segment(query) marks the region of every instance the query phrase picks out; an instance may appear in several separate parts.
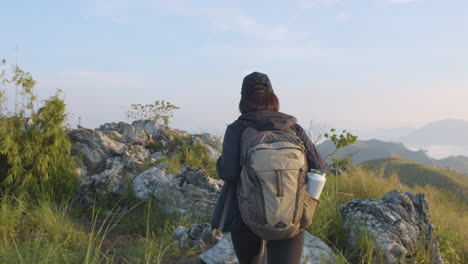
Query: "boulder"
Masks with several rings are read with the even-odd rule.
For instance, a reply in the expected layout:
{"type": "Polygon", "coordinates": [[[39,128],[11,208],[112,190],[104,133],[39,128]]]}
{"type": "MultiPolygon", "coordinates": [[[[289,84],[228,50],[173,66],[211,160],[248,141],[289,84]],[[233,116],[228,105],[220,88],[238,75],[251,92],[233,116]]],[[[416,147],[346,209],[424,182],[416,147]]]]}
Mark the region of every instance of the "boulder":
{"type": "Polygon", "coordinates": [[[125,144],[113,140],[109,138],[104,134],[98,131],[80,128],[82,129],[70,130],[69,129],[68,134],[72,142],[72,148],[71,150],[73,155],[80,157],[87,170],[87,174],[91,175],[99,173],[105,170],[106,162],[108,158],[118,156],[123,154],[125,150],[125,144]]]}
{"type": "MultiPolygon", "coordinates": [[[[328,263],[332,264],[335,263],[336,257],[332,251],[323,241],[307,232],[306,232],[303,252],[300,264],[321,264],[328,263]]],[[[199,257],[204,263],[211,264],[235,264],[239,263],[235,254],[232,244],[230,233],[226,233],[220,241],[212,248],[202,253],[199,257]]]]}
{"type": "Polygon", "coordinates": [[[208,219],[211,217],[222,183],[221,181],[210,178],[205,170],[192,168],[184,168],[182,174],[177,173],[169,174],[157,167],[153,167],[139,174],[133,181],[133,189],[135,196],[141,199],[147,199],[152,197],[159,201],[160,208],[166,212],[173,213],[177,213],[184,217],[188,217],[196,215],[202,219],[208,219]]]}
{"type": "Polygon", "coordinates": [[[128,190],[128,184],[126,179],[124,175],[120,171],[115,169],[110,169],[112,170],[107,170],[99,174],[87,177],[84,179],[78,189],[78,198],[81,204],[85,206],[91,206],[94,204],[99,204],[108,198],[115,197],[120,197],[124,195],[128,190]]]}
{"type": "MultiPolygon", "coordinates": [[[[349,230],[346,237],[346,242],[351,250],[357,249],[360,235],[366,233],[373,237],[375,245],[381,250],[384,263],[404,263],[422,249],[430,250],[431,263],[436,264],[443,263],[439,249],[439,244],[430,218],[428,204],[424,194],[413,195],[412,193],[394,190],[383,196],[381,200],[369,199],[356,199],[340,206],[340,211],[343,217],[345,228],[349,230]]],[[[381,260],[375,258],[375,263],[379,263],[381,260]]]]}

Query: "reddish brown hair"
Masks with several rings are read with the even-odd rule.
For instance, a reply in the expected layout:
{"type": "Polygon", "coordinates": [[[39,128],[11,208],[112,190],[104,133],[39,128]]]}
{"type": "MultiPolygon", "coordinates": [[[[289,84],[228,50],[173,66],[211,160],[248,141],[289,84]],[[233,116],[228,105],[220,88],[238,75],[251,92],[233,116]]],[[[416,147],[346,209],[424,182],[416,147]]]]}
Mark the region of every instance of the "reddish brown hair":
{"type": "MultiPolygon", "coordinates": [[[[279,101],[277,97],[272,91],[268,93],[262,93],[251,95],[242,95],[239,105],[239,109],[241,114],[245,114],[251,112],[262,110],[268,110],[279,111],[279,101]]],[[[254,88],[260,90],[265,89],[265,85],[258,85],[254,88]]]]}

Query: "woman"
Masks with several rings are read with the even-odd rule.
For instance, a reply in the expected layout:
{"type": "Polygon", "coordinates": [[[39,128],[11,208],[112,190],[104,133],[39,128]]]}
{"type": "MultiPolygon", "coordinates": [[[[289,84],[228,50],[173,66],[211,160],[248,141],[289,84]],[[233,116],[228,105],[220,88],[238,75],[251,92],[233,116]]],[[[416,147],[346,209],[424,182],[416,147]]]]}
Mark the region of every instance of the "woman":
{"type": "MultiPolygon", "coordinates": [[[[234,122],[227,127],[224,138],[222,155],[217,162],[217,170],[221,179],[225,181],[213,215],[212,228],[218,230],[224,206],[228,204],[225,218],[223,231],[231,232],[234,249],[240,264],[250,264],[260,252],[262,240],[253,233],[244,223],[241,217],[238,204],[237,195],[228,195],[228,191],[231,187],[236,187],[240,179],[241,168],[240,163],[240,142],[242,134],[247,127],[252,127],[258,130],[285,130],[292,128],[305,145],[308,168],[325,170],[325,163],[317,152],[312,142],[306,134],[303,128],[296,123],[296,118],[292,116],[279,112],[279,102],[277,97],[274,93],[268,76],[258,72],[253,72],[245,77],[242,84],[241,98],[239,108],[242,115],[234,122]]],[[[304,243],[304,230],[297,235],[289,239],[268,241],[267,246],[268,263],[289,264],[299,263],[304,243]]]]}

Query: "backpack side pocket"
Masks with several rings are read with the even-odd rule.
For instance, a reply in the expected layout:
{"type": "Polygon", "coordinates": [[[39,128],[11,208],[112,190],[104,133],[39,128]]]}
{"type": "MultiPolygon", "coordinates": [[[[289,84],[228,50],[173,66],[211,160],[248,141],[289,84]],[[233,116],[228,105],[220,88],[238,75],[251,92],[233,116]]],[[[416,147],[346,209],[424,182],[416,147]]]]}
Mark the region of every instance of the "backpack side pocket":
{"type": "Polygon", "coordinates": [[[318,202],[319,201],[310,196],[310,194],[306,191],[304,195],[304,202],[303,213],[302,217],[300,221],[300,226],[307,229],[312,223],[312,220],[315,213],[318,202]]]}

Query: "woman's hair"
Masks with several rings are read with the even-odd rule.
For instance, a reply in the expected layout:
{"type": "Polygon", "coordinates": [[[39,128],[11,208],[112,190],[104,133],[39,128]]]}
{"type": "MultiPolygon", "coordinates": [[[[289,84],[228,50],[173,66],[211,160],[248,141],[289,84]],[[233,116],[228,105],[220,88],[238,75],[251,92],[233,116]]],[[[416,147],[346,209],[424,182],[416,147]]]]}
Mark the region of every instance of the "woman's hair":
{"type": "MultiPolygon", "coordinates": [[[[279,111],[279,101],[276,95],[272,92],[264,92],[260,93],[251,95],[242,95],[239,105],[239,109],[241,114],[245,114],[251,112],[262,110],[268,110],[279,111]]],[[[264,90],[265,86],[260,84],[255,86],[255,90],[264,90]]]]}

